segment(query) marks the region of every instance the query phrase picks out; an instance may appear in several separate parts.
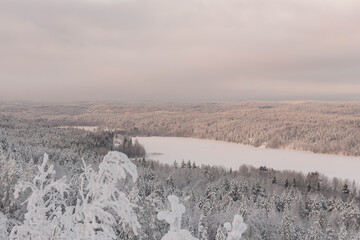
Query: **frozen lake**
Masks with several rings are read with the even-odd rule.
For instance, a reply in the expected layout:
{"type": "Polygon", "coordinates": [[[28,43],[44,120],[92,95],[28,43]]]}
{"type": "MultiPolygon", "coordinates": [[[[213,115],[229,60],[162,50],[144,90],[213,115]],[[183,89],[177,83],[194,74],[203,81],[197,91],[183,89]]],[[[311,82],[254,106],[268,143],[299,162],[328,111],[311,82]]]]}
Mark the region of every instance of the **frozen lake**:
{"type": "Polygon", "coordinates": [[[307,152],[261,148],[257,148],[245,145],[212,140],[208,140],[189,138],[167,137],[137,137],[138,141],[144,146],[148,154],[147,159],[159,160],[160,162],[172,164],[176,160],[179,164],[181,160],[189,161],[194,161],[199,165],[204,164],[224,166],[228,168],[237,169],[240,165],[245,164],[252,165],[256,167],[265,166],[279,170],[294,170],[306,173],[313,171],[317,171],[329,177],[336,177],[345,179],[354,180],[360,184],[360,157],[350,157],[334,155],[318,154],[307,152]]]}

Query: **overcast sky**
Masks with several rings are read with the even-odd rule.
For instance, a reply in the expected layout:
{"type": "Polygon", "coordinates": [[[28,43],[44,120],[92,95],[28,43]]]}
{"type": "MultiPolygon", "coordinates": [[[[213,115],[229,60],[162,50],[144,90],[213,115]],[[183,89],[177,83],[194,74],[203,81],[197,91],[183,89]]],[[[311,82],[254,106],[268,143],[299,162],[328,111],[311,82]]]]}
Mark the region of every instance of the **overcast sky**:
{"type": "Polygon", "coordinates": [[[124,0],[0,0],[0,100],[64,101],[105,100],[140,101],[273,100],[299,100],[303,99],[360,101],[360,0],[124,0]]]}

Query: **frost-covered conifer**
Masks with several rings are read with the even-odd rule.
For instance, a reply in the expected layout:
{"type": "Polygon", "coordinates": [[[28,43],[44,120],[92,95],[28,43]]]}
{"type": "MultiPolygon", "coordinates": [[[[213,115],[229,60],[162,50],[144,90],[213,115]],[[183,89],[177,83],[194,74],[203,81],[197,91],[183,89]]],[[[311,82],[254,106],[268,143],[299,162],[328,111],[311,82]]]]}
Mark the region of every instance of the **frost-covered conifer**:
{"type": "Polygon", "coordinates": [[[5,214],[9,212],[11,207],[14,203],[14,187],[20,178],[25,175],[27,175],[23,173],[23,166],[17,163],[13,158],[7,159],[3,152],[2,152],[0,148],[0,208],[5,208],[1,210],[5,213],[5,214]]]}
{"type": "Polygon", "coordinates": [[[205,221],[205,217],[206,216],[202,215],[200,217],[198,228],[198,236],[199,240],[208,240],[208,228],[206,220],[205,221]]]}
{"type": "Polygon", "coordinates": [[[288,207],[285,207],[285,210],[284,215],[282,220],[281,225],[280,235],[282,240],[290,240],[294,239],[295,228],[294,227],[294,221],[289,215],[289,211],[288,207]]]}
{"type": "Polygon", "coordinates": [[[84,163],[84,172],[80,175],[81,183],[79,195],[80,197],[75,207],[67,209],[68,216],[72,220],[68,222],[67,229],[64,233],[67,239],[115,239],[116,235],[112,225],[121,224],[125,227],[130,226],[134,234],[136,235],[140,226],[131,204],[126,195],[118,189],[117,185],[119,181],[127,178],[127,172],[135,183],[138,176],[135,164],[130,161],[125,154],[118,152],[109,152],[104,158],[99,167],[99,171],[95,172],[92,168],[84,163]]]}
{"type": "Polygon", "coordinates": [[[228,232],[227,235],[227,240],[240,240],[242,236],[242,234],[246,231],[247,227],[247,226],[244,222],[242,216],[238,215],[236,215],[235,214],[234,219],[232,224],[228,222],[224,224],[224,226],[228,232]]]}
{"type": "Polygon", "coordinates": [[[220,225],[217,230],[217,231],[216,235],[215,240],[227,240],[227,231],[225,227],[221,225],[220,225]]]}
{"type": "Polygon", "coordinates": [[[231,196],[233,201],[235,202],[239,200],[240,198],[240,193],[239,188],[237,184],[231,183],[231,185],[230,196],[231,196]]]}
{"type": "Polygon", "coordinates": [[[342,214],[342,220],[345,225],[349,229],[355,230],[356,231],[359,226],[358,221],[359,223],[360,215],[360,211],[358,205],[353,201],[350,202],[344,210],[342,214]]]}
{"type": "Polygon", "coordinates": [[[347,240],[349,237],[349,235],[347,230],[345,226],[346,225],[342,225],[340,228],[340,231],[338,236],[338,240],[347,240]]]}
{"type": "Polygon", "coordinates": [[[325,240],[334,240],[335,238],[334,232],[333,227],[332,229],[329,225],[326,229],[325,236],[325,240]]]}
{"type": "Polygon", "coordinates": [[[322,240],[324,237],[324,235],[321,228],[319,221],[315,221],[313,225],[310,229],[305,239],[308,240],[322,240]]]}
{"type": "Polygon", "coordinates": [[[239,213],[243,218],[244,219],[246,220],[248,216],[248,209],[249,209],[246,203],[246,201],[241,201],[240,206],[238,212],[239,210],[239,213]]]}
{"type": "Polygon", "coordinates": [[[7,224],[8,220],[6,216],[2,213],[0,211],[0,239],[6,240],[7,238],[8,240],[7,224]]]}
{"type": "Polygon", "coordinates": [[[53,169],[53,165],[48,165],[48,155],[44,154],[43,162],[38,168],[38,173],[34,178],[32,182],[19,182],[16,187],[15,196],[17,198],[19,197],[19,193],[29,189],[31,190],[31,194],[26,201],[27,203],[27,213],[25,213],[25,219],[23,224],[19,226],[15,226],[12,230],[10,235],[10,239],[50,239],[55,237],[61,230],[63,228],[61,220],[63,217],[62,210],[65,206],[65,200],[64,198],[68,187],[64,178],[54,181],[55,172],[53,169]]]}
{"type": "Polygon", "coordinates": [[[160,222],[157,218],[157,212],[161,209],[163,209],[165,204],[165,200],[163,195],[164,191],[160,181],[156,180],[151,182],[154,182],[153,191],[145,199],[143,207],[144,216],[141,220],[141,222],[143,229],[147,235],[149,239],[160,239],[165,234],[166,230],[166,223],[160,222]]]}
{"type": "Polygon", "coordinates": [[[169,175],[169,176],[166,180],[166,182],[169,187],[168,195],[169,193],[169,195],[174,194],[175,190],[174,180],[172,176],[173,175],[169,175]]]}
{"type": "Polygon", "coordinates": [[[162,211],[158,213],[158,219],[162,221],[163,220],[170,224],[170,228],[169,232],[162,237],[162,240],[198,240],[197,238],[193,237],[189,231],[182,229],[181,228],[181,220],[182,216],[185,212],[185,208],[183,204],[179,204],[179,200],[177,196],[173,195],[169,195],[168,199],[171,205],[171,207],[170,211],[162,211]]]}

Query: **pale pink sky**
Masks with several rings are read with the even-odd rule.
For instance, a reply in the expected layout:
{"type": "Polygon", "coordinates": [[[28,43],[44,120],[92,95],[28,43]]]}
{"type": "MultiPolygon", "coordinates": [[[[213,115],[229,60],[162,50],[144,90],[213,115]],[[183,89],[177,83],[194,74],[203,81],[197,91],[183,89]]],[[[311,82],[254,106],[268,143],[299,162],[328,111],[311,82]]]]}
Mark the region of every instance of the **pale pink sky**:
{"type": "Polygon", "coordinates": [[[300,99],[360,101],[360,0],[354,0],[195,0],[102,0],[0,0],[0,101],[22,100],[45,101],[111,100],[132,101],[255,100],[296,100],[300,99]]]}

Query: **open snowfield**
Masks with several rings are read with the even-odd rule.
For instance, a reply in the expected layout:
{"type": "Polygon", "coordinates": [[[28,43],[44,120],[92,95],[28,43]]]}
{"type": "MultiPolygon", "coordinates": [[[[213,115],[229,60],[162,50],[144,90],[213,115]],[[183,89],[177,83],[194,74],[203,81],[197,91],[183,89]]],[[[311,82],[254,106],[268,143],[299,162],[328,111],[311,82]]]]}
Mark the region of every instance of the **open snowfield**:
{"type": "Polygon", "coordinates": [[[330,177],[336,177],[345,179],[354,180],[358,183],[360,182],[360,158],[334,155],[320,154],[316,154],[309,152],[304,152],[284,150],[259,148],[233,143],[211,140],[189,138],[169,137],[137,137],[138,141],[144,146],[147,152],[147,158],[157,160],[161,162],[172,164],[176,160],[179,164],[181,160],[189,161],[194,161],[198,164],[221,165],[230,168],[237,169],[240,165],[245,164],[252,165],[256,167],[265,166],[279,170],[294,170],[306,173],[313,171],[318,171],[330,177]]]}

